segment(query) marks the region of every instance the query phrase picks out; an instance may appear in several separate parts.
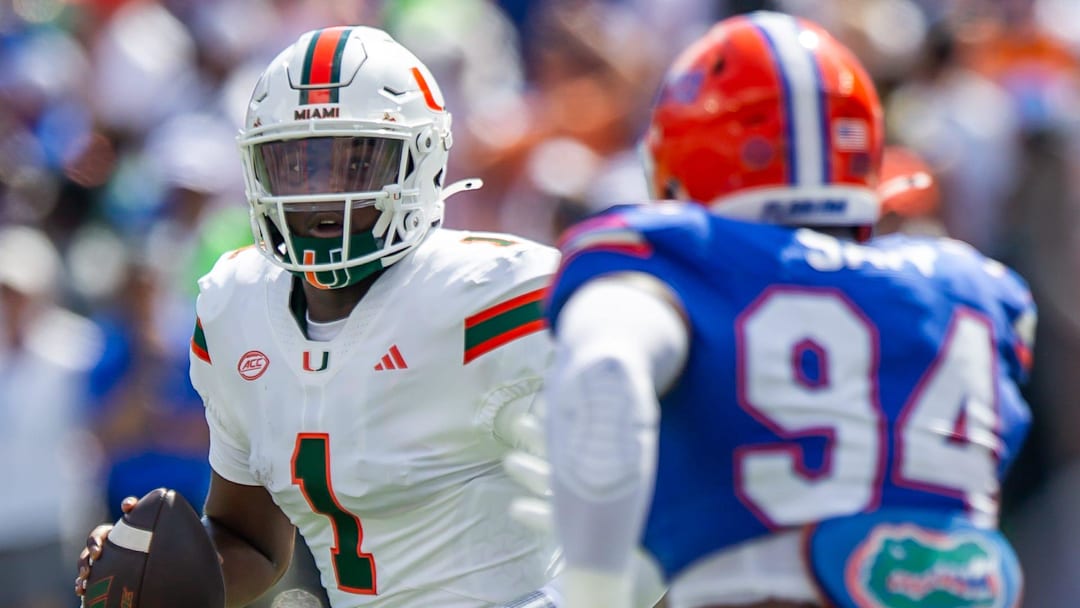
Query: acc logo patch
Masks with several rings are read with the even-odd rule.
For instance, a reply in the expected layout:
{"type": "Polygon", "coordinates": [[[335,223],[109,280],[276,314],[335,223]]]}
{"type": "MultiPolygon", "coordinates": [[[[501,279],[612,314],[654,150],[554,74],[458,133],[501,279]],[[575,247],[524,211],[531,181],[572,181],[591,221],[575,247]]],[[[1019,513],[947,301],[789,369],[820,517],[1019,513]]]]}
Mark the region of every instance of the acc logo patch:
{"type": "Polygon", "coordinates": [[[857,605],[867,607],[914,608],[1003,608],[1005,604],[1004,583],[1001,573],[1001,558],[993,542],[975,533],[939,533],[912,525],[885,525],[877,527],[853,552],[845,570],[846,585],[857,605]]]}
{"type": "Polygon", "coordinates": [[[240,358],[237,365],[237,369],[239,373],[245,380],[252,381],[256,380],[264,374],[269,364],[269,360],[267,356],[261,352],[256,350],[252,350],[243,354],[240,358]]]}

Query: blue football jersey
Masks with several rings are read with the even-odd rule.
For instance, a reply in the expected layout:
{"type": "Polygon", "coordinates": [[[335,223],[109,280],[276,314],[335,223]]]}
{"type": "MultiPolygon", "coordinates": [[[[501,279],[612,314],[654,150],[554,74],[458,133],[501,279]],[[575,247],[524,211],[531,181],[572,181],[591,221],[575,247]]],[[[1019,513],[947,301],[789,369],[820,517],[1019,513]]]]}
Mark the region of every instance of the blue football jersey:
{"type": "Polygon", "coordinates": [[[1026,435],[1030,412],[1019,391],[1030,364],[1036,312],[1028,288],[1014,272],[957,241],[889,236],[861,244],[837,239],[817,231],[722,219],[693,204],[660,203],[614,209],[577,227],[563,238],[564,263],[549,296],[549,322],[557,333],[560,309],[577,287],[597,276],[628,271],[652,274],[671,287],[685,309],[691,337],[688,359],[677,383],[661,399],[659,459],[654,496],[642,542],[672,578],[697,558],[775,530],[886,508],[920,509],[962,515],[981,528],[996,527],[1000,480],[1026,435]]]}

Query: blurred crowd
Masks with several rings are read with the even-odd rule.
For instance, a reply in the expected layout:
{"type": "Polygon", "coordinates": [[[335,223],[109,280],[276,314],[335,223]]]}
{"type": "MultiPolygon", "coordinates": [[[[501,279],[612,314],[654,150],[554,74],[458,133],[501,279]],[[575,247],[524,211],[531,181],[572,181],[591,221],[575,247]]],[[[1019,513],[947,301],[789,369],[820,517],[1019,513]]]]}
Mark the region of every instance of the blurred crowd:
{"type": "MultiPolygon", "coordinates": [[[[432,68],[454,116],[455,143],[448,180],[480,176],[486,187],[452,199],[446,212],[449,226],[509,231],[551,244],[566,224],[611,204],[643,200],[647,196],[635,146],[663,70],[681,47],[721,17],[762,7],[814,18],[857,51],[880,85],[900,173],[918,165],[933,183],[923,195],[897,200],[883,228],[957,237],[1016,268],[1032,285],[1041,313],[1033,383],[1027,393],[1035,415],[1035,429],[1005,489],[1004,527],[1018,547],[1027,572],[1027,607],[1073,606],[1080,589],[1080,527],[1080,406],[1080,184],[1080,3],[1075,0],[39,0],[3,0],[0,13],[0,458],[8,463],[0,506],[0,607],[48,608],[78,605],[70,591],[77,549],[94,523],[117,518],[121,498],[169,485],[199,505],[209,476],[202,406],[186,379],[196,280],[224,252],[251,242],[235,136],[255,80],[272,57],[304,31],[335,24],[371,24],[386,28],[432,68]]],[[[288,590],[274,606],[318,606],[317,597],[288,590]]]]}

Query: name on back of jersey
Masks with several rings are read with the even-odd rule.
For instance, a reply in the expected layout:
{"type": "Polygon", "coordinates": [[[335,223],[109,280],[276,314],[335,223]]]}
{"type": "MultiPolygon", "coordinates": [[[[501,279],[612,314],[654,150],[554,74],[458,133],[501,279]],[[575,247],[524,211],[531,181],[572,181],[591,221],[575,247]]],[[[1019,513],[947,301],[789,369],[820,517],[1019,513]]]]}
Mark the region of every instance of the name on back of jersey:
{"type": "Polygon", "coordinates": [[[913,267],[923,276],[930,277],[934,275],[935,265],[938,259],[938,251],[929,244],[917,243],[910,243],[896,248],[886,249],[864,246],[854,242],[846,241],[809,229],[801,229],[796,232],[796,240],[807,249],[805,256],[807,263],[816,270],[825,272],[845,269],[856,270],[867,266],[881,270],[901,270],[908,266],[913,267]]]}

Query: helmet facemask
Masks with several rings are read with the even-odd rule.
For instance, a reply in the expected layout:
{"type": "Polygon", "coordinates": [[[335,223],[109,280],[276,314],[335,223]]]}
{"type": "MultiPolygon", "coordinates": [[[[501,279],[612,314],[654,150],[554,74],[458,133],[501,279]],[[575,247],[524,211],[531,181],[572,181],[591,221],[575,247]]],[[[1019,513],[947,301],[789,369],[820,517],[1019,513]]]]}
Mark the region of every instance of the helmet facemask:
{"type": "MultiPolygon", "coordinates": [[[[421,155],[411,133],[389,133],[379,128],[364,136],[351,129],[348,135],[315,134],[285,139],[259,138],[243,146],[244,161],[253,180],[248,185],[252,222],[257,246],[283,268],[302,275],[316,287],[331,289],[351,285],[396,261],[421,240],[431,226],[441,221],[442,200],[424,205],[424,194],[437,196],[443,172],[437,172],[426,189],[416,181],[421,164],[430,160],[421,155]],[[357,209],[374,208],[379,214],[373,225],[356,228],[357,209]],[[298,220],[320,223],[326,227],[310,226],[311,230],[297,229],[298,220]]],[[[429,138],[431,129],[422,129],[418,137],[429,138]]]]}

